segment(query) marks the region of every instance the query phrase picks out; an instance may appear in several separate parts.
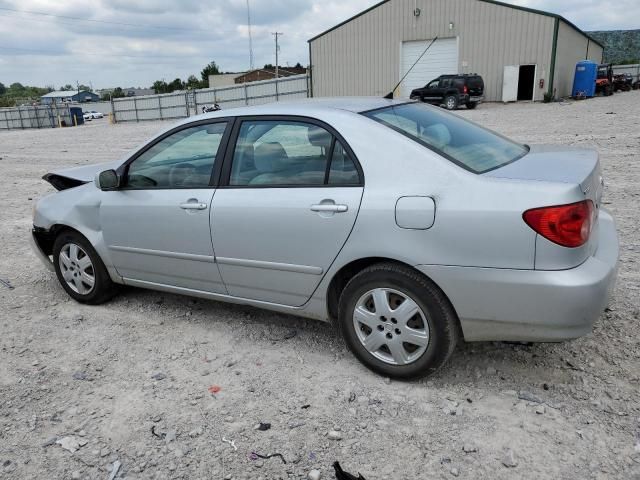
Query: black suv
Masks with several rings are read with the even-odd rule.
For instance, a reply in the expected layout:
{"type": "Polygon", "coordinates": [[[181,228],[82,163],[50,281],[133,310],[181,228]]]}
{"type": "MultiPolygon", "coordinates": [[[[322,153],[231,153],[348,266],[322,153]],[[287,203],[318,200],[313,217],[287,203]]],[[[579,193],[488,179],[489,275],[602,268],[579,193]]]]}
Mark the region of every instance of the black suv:
{"type": "Polygon", "coordinates": [[[413,90],[409,98],[436,105],[443,105],[449,110],[454,110],[459,106],[463,104],[472,109],[476,107],[479,102],[483,100],[484,88],[484,83],[482,77],[477,74],[460,74],[456,75],[442,75],[428,83],[425,87],[413,90]]]}

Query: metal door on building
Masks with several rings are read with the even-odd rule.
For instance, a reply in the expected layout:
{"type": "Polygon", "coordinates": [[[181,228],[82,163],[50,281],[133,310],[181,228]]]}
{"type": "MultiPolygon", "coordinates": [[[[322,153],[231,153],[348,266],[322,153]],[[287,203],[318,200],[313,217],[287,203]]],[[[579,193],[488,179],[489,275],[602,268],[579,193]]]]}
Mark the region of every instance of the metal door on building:
{"type": "Polygon", "coordinates": [[[402,50],[400,70],[400,79],[404,76],[418,60],[418,62],[402,83],[400,95],[407,99],[413,89],[424,87],[427,83],[441,75],[459,73],[458,60],[458,38],[443,38],[437,40],[421,58],[420,57],[433,40],[406,41],[402,43],[402,50]]]}

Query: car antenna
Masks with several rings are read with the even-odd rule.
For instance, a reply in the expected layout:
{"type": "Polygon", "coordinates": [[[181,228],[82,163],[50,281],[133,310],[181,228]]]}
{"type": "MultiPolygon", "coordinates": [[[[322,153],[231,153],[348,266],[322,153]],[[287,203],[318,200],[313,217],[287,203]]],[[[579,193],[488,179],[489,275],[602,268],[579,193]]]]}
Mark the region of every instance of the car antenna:
{"type": "Polygon", "coordinates": [[[394,88],[393,88],[391,92],[382,98],[389,99],[393,99],[394,93],[395,91],[401,84],[407,76],[422,58],[436,41],[439,37],[437,35],[426,48],[420,56],[416,61],[409,69],[394,88]]]}

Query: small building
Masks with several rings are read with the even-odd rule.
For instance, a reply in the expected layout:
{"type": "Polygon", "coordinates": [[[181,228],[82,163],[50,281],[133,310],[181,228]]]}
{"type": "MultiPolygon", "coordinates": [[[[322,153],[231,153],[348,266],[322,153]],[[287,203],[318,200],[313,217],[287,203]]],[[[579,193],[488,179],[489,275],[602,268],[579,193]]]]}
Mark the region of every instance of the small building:
{"type": "Polygon", "coordinates": [[[493,101],[542,100],[545,94],[561,97],[570,95],[576,63],[585,59],[602,62],[603,46],[565,18],[555,14],[492,0],[385,0],[310,39],[311,87],[313,96],[371,95],[382,96],[387,94],[406,76],[396,92],[396,97],[408,97],[411,91],[444,74],[479,73],[485,80],[485,100],[493,101]],[[436,42],[424,53],[435,38],[436,42]]]}
{"type": "MultiPolygon", "coordinates": [[[[265,80],[275,79],[276,77],[275,67],[267,67],[265,68],[252,70],[243,74],[238,75],[235,79],[235,83],[239,84],[265,80]]],[[[278,78],[304,74],[307,74],[307,69],[303,67],[284,67],[280,66],[278,69],[278,78]]]]}
{"type": "Polygon", "coordinates": [[[236,85],[235,79],[240,76],[245,74],[247,72],[240,72],[236,73],[230,73],[211,75],[208,76],[208,84],[209,88],[217,88],[236,85]]]}
{"type": "Polygon", "coordinates": [[[57,104],[66,102],[70,103],[73,102],[80,103],[100,101],[100,97],[95,93],[87,91],[83,91],[79,92],[74,90],[72,91],[55,91],[41,96],[41,103],[47,105],[45,104],[57,103],[57,104]]]}

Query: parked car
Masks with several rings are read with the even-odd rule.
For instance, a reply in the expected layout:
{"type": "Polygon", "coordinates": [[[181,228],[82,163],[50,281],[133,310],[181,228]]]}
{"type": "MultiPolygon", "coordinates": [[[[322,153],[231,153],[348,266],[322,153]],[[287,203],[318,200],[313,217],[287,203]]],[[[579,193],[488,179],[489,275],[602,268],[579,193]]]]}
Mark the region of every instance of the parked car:
{"type": "Polygon", "coordinates": [[[91,121],[93,117],[90,112],[83,112],[83,117],[84,121],[91,121]]]}
{"type": "Polygon", "coordinates": [[[477,74],[458,74],[456,75],[443,75],[431,81],[422,88],[414,89],[411,93],[410,98],[435,105],[446,107],[449,110],[455,110],[461,105],[465,105],[470,109],[474,108],[484,99],[484,82],[481,76],[477,74]]]}
{"type": "Polygon", "coordinates": [[[519,144],[450,113],[416,102],[360,98],[307,100],[219,111],[183,120],[119,161],[51,172],[43,177],[60,191],[40,199],[34,210],[32,241],[36,253],[55,273],[64,290],[78,302],[97,305],[110,299],[121,284],[253,306],[336,323],[353,353],[368,367],[386,376],[409,378],[428,374],[447,361],[460,337],[467,341],[559,341],[586,335],[607,304],[616,276],[618,241],[612,217],[601,205],[603,182],[597,151],[556,146],[540,147],[519,144]]]}
{"type": "Polygon", "coordinates": [[[85,112],[90,115],[92,119],[99,119],[104,117],[104,114],[94,110],[92,111],[85,112]]]}

